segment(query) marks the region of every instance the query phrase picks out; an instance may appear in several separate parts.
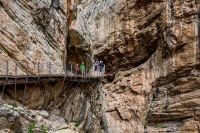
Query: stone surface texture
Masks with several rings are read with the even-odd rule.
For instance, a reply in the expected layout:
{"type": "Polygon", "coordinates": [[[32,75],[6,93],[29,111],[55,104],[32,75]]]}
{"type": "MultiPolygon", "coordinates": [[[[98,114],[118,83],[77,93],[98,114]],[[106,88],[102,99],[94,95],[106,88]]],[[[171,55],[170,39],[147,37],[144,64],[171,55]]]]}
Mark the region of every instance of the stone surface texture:
{"type": "Polygon", "coordinates": [[[49,0],[36,0],[26,1],[0,0],[0,24],[0,53],[1,59],[0,74],[6,74],[6,61],[9,61],[8,65],[9,69],[9,74],[15,74],[15,61],[19,67],[18,74],[22,74],[25,72],[32,74],[38,73],[38,61],[40,65],[40,72],[44,74],[48,72],[47,65],[52,64],[52,73],[63,73],[63,68],[64,60],[66,53],[65,47],[67,35],[67,25],[66,14],[62,9],[63,4],[62,2],[56,3],[57,0],[53,1],[49,0]]]}
{"type": "MultiPolygon", "coordinates": [[[[44,62],[51,62],[55,66],[52,73],[62,73],[65,62],[78,63],[84,61],[87,65],[91,65],[92,58],[97,58],[102,60],[106,65],[107,75],[100,88],[95,88],[96,84],[66,84],[65,87],[60,87],[63,81],[57,81],[51,84],[47,83],[43,83],[39,86],[28,86],[25,104],[31,108],[53,110],[55,114],[60,113],[67,123],[73,122],[80,124],[83,132],[102,132],[101,127],[105,133],[154,133],[158,132],[187,133],[196,133],[200,131],[200,57],[200,36],[200,0],[27,0],[0,0],[0,63],[1,61],[0,73],[5,73],[5,60],[19,61],[18,65],[21,70],[19,73],[26,72],[26,63],[30,64],[28,67],[28,73],[37,74],[37,62],[43,62],[41,69],[45,73],[49,72],[44,62]]],[[[14,99],[13,86],[6,90],[5,98],[14,99]]],[[[17,101],[22,102],[23,87],[18,90],[17,97],[17,101]]],[[[14,64],[9,64],[9,73],[14,74],[14,64]]],[[[63,126],[56,123],[58,118],[51,118],[55,123],[56,127],[63,126]]]]}
{"type": "Polygon", "coordinates": [[[104,82],[102,88],[104,93],[103,106],[104,110],[103,119],[106,126],[105,131],[111,133],[136,132],[185,132],[199,132],[199,57],[199,13],[200,0],[147,0],[143,1],[139,0],[100,0],[96,1],[84,0],[77,7],[77,16],[70,26],[70,29],[76,30],[84,37],[86,42],[90,44],[92,55],[97,58],[102,59],[106,64],[108,74],[108,80],[104,82]],[[111,74],[115,76],[109,77],[111,74]]]}
{"type": "MultiPolygon", "coordinates": [[[[27,129],[32,126],[30,125],[35,122],[38,126],[41,131],[42,125],[49,131],[53,133],[61,130],[68,129],[72,130],[75,132],[80,132],[82,131],[87,132],[92,131],[96,131],[96,133],[101,132],[101,125],[100,125],[102,118],[102,100],[100,88],[100,83],[89,83],[91,84],[83,83],[77,83],[72,81],[68,81],[67,83],[62,80],[61,81],[57,81],[40,82],[38,85],[27,85],[27,88],[25,90],[23,84],[22,86],[18,85],[17,87],[16,96],[15,95],[14,86],[6,86],[3,97],[1,102],[3,101],[5,106],[8,104],[8,106],[13,105],[14,107],[7,109],[11,111],[14,109],[21,112],[19,117],[23,117],[19,121],[24,125],[23,129],[27,129]]],[[[1,103],[0,105],[0,123],[2,118],[1,114],[1,103]]]]}
{"type": "Polygon", "coordinates": [[[50,112],[51,113],[45,112],[50,116],[48,117],[44,117],[41,115],[39,110],[33,110],[20,106],[16,106],[4,104],[1,104],[0,108],[1,116],[0,132],[3,133],[20,133],[24,132],[25,133],[29,132],[38,133],[42,133],[46,131],[46,132],[51,133],[61,133],[65,131],[65,133],[74,133],[78,132],[79,128],[73,129],[74,125],[74,123],[72,123],[66,124],[65,119],[59,116],[60,114],[55,115],[50,112]]]}

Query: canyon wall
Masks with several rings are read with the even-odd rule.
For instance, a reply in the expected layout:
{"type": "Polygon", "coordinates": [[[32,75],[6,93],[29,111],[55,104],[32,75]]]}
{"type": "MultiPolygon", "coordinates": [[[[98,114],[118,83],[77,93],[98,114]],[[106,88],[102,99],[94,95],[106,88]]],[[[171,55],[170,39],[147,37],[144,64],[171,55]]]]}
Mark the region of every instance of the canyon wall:
{"type": "Polygon", "coordinates": [[[3,97],[3,105],[1,100],[0,107],[0,132],[3,132],[3,130],[8,129],[15,132],[22,131],[26,133],[31,126],[31,124],[36,123],[42,133],[41,128],[45,128],[49,133],[71,132],[91,132],[95,131],[97,133],[101,132],[102,128],[100,124],[102,120],[102,100],[100,86],[100,82],[89,82],[90,84],[82,82],[75,82],[59,80],[55,80],[45,81],[44,80],[37,84],[27,84],[27,88],[24,88],[24,85],[17,85],[17,89],[16,94],[14,89],[15,87],[10,85],[6,86],[3,97]],[[16,124],[14,120],[18,120],[16,124]]]}
{"type": "MultiPolygon", "coordinates": [[[[67,16],[67,9],[69,8],[64,6],[66,1],[58,0],[32,0],[28,1],[24,0],[0,0],[0,64],[0,75],[26,75],[49,74],[51,68],[51,74],[64,74],[65,63],[72,63],[71,56],[75,50],[69,46],[73,41],[83,42],[77,32],[73,33],[69,28],[71,21],[67,16]],[[72,40],[69,36],[73,36],[72,40]]],[[[56,80],[51,78],[43,80],[38,77],[38,81],[35,83],[29,83],[30,79],[27,79],[27,84],[9,85],[5,84],[0,86],[0,132],[6,132],[8,129],[15,132],[28,132],[28,128],[35,122],[40,125],[44,124],[43,126],[49,130],[49,132],[55,132],[64,129],[73,129],[67,132],[89,132],[93,131],[100,132],[101,128],[101,106],[102,100],[99,89],[99,83],[93,80],[84,83],[82,78],[81,81],[71,81],[65,78],[56,80]],[[51,116],[43,119],[43,116],[38,116],[38,112],[42,112],[42,110],[46,110],[49,114],[53,114],[53,119],[51,116]],[[11,104],[12,108],[8,108],[1,103],[7,104],[11,104]],[[67,126],[62,127],[62,123],[69,125],[72,123],[73,127],[67,126]],[[32,114],[30,109],[39,110],[32,114]],[[21,111],[28,114],[27,118],[24,117],[24,113],[21,113],[21,111]],[[59,117],[55,119],[54,118],[55,113],[59,117]],[[17,120],[16,127],[13,120],[17,120]],[[10,123],[4,123],[4,121],[10,121],[10,123]],[[81,131],[76,131],[79,127],[81,131]],[[58,124],[58,128],[54,126],[58,124]]],[[[85,60],[91,55],[85,53],[91,50],[79,48],[82,53],[74,53],[74,56],[79,58],[75,58],[75,62],[85,61],[91,64],[91,59],[85,60]]]]}
{"type": "MultiPolygon", "coordinates": [[[[55,65],[53,73],[62,73],[65,62],[74,63],[79,63],[83,61],[90,66],[92,58],[97,59],[101,59],[106,65],[106,77],[101,86],[100,90],[97,94],[101,94],[102,99],[101,101],[102,107],[96,107],[101,109],[97,124],[102,126],[104,132],[112,133],[116,133],[169,132],[199,132],[200,128],[199,109],[199,38],[199,18],[200,20],[199,10],[200,0],[97,0],[52,0],[28,1],[0,0],[0,11],[1,19],[0,36],[1,60],[2,64],[7,60],[19,61],[18,65],[23,72],[27,68],[26,63],[30,64],[28,72],[33,74],[37,73],[37,62],[50,62],[55,65]]],[[[53,99],[55,93],[50,91],[50,99],[46,96],[40,96],[44,99],[39,99],[32,95],[32,99],[36,99],[37,102],[32,103],[27,99],[27,104],[31,107],[46,107],[50,101],[57,101],[62,93],[55,94],[57,98],[53,99]]],[[[65,113],[65,119],[73,120],[70,109],[79,110],[79,106],[70,106],[68,97],[59,107],[63,108],[69,113],[65,113]]],[[[85,99],[88,95],[77,95],[72,101],[78,104],[85,100],[75,100],[77,98],[82,97],[85,99]]],[[[89,89],[90,97],[98,90],[89,89]]],[[[11,74],[14,73],[13,65],[9,65],[11,74]]],[[[65,92],[69,95],[74,95],[75,91],[65,92]]],[[[5,64],[1,68],[1,73],[5,72],[5,64]]],[[[13,94],[8,91],[9,97],[13,97],[13,94]]],[[[64,89],[58,89],[61,93],[64,89]]],[[[94,87],[89,85],[87,88],[94,87]]],[[[94,98],[88,98],[95,101],[94,98]]],[[[99,126],[93,129],[99,129],[99,126]]],[[[47,72],[46,68],[43,73],[47,72]]],[[[52,88],[48,86],[44,88],[52,88]]],[[[95,130],[88,130],[92,132],[95,130]]]]}
{"type": "Polygon", "coordinates": [[[63,3],[58,0],[53,1],[49,0],[18,1],[8,0],[0,0],[0,17],[1,15],[0,24],[1,22],[0,29],[0,49],[1,63],[0,70],[1,74],[6,74],[6,61],[9,61],[8,65],[9,69],[9,74],[15,74],[15,61],[19,67],[18,74],[28,73],[33,74],[38,74],[38,62],[40,65],[40,72],[44,74],[48,72],[48,66],[50,62],[52,65],[52,73],[63,73],[63,68],[64,60],[66,57],[66,48],[67,28],[67,24],[66,15],[63,9],[63,3]]]}
{"type": "Polygon", "coordinates": [[[108,79],[104,84],[102,88],[104,93],[104,98],[103,103],[104,113],[105,131],[111,133],[132,132],[199,132],[199,34],[199,17],[198,13],[200,1],[162,0],[147,0],[143,1],[137,0],[106,0],[91,1],[82,1],[77,7],[77,16],[70,28],[77,31],[85,38],[86,42],[90,43],[92,52],[95,58],[101,59],[105,62],[108,75],[108,79]]]}

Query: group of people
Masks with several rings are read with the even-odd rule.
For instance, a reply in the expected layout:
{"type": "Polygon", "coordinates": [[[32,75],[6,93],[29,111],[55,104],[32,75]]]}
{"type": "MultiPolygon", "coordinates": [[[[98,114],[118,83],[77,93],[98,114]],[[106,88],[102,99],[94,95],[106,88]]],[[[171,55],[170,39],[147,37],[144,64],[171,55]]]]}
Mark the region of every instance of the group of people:
{"type": "Polygon", "coordinates": [[[102,60],[101,61],[95,60],[94,65],[94,71],[97,72],[102,72],[104,67],[104,64],[102,60]]]}
{"type": "Polygon", "coordinates": [[[76,74],[80,74],[80,72],[83,76],[85,74],[86,68],[84,63],[82,62],[79,67],[79,64],[76,64],[75,68],[76,74]]]}
{"type": "MultiPolygon", "coordinates": [[[[92,73],[90,74],[93,74],[95,76],[99,76],[103,74],[103,70],[105,66],[102,60],[98,61],[100,60],[96,60],[93,62],[92,69],[92,73]]],[[[75,65],[75,71],[77,75],[82,74],[80,75],[84,75],[90,71],[88,70],[86,70],[86,67],[83,61],[80,65],[78,64],[75,65]]]]}

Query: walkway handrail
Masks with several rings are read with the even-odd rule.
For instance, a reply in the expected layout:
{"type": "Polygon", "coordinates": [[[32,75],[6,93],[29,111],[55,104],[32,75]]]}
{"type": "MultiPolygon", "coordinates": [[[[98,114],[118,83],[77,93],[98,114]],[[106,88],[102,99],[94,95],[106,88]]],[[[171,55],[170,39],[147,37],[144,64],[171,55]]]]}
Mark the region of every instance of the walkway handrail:
{"type": "Polygon", "coordinates": [[[40,78],[45,78],[45,79],[49,77],[49,81],[51,77],[56,78],[64,78],[62,85],[67,77],[71,78],[70,79],[70,81],[76,79],[76,81],[81,82],[87,82],[89,78],[97,79],[98,81],[104,77],[105,73],[105,64],[103,68],[99,66],[97,70],[96,71],[94,66],[90,67],[84,67],[77,69],[77,66],[72,64],[68,65],[64,65],[63,68],[59,74],[54,74],[54,72],[52,72],[52,69],[55,65],[55,67],[54,71],[57,67],[56,65],[49,62],[44,63],[38,62],[34,64],[33,68],[30,67],[32,66],[27,63],[29,62],[23,62],[23,64],[20,64],[20,62],[14,61],[5,61],[5,63],[0,64],[0,78],[1,79],[0,82],[4,82],[0,85],[4,85],[0,95],[0,101],[2,100],[6,85],[10,84],[15,85],[15,94],[14,96],[16,100],[17,83],[21,84],[22,82],[24,85],[22,103],[24,103],[26,99],[25,97],[25,93],[27,86],[27,84],[32,83],[35,81],[35,87],[39,82],[40,78]],[[41,68],[46,65],[46,72],[45,70],[43,71],[47,73],[42,73],[43,70],[41,68]],[[23,74],[19,74],[19,71],[23,71],[23,74]],[[12,72],[8,71],[12,69],[12,72]],[[1,74],[2,72],[6,72],[3,74],[1,74]]]}
{"type": "Polygon", "coordinates": [[[105,66],[101,69],[99,69],[95,71],[95,67],[94,66],[90,67],[85,67],[85,69],[83,71],[79,66],[79,69],[77,69],[75,64],[70,64],[63,66],[62,67],[52,63],[53,62],[43,62],[31,63],[31,65],[30,66],[28,62],[20,61],[5,61],[5,63],[1,63],[0,66],[0,74],[1,78],[3,76],[7,77],[9,75],[17,77],[20,76],[29,76],[33,75],[36,76],[47,75],[50,77],[53,75],[66,75],[76,77],[76,76],[87,77],[104,77],[105,73],[105,66]],[[60,69],[58,74],[57,71],[58,71],[57,68],[60,69]],[[3,64],[3,68],[2,66],[3,64]]]}

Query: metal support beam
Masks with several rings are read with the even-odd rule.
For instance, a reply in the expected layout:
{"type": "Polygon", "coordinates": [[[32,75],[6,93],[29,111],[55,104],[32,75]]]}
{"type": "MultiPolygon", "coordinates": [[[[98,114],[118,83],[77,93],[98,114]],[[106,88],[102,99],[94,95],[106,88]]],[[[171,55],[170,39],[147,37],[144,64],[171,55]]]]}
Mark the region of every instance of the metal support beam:
{"type": "Polygon", "coordinates": [[[62,88],[65,82],[66,78],[66,76],[65,76],[61,84],[60,88],[62,91],[62,88]]]}
{"type": "Polygon", "coordinates": [[[1,102],[2,100],[5,89],[8,79],[9,68],[8,64],[9,66],[8,61],[6,61],[6,78],[3,88],[0,99],[1,102]]]}
{"type": "Polygon", "coordinates": [[[23,99],[22,103],[24,104],[25,100],[25,92],[27,87],[28,79],[28,74],[29,76],[28,72],[29,66],[28,65],[28,61],[27,63],[26,67],[27,65],[26,71],[27,69],[26,73],[26,77],[24,89],[23,94],[23,99]]]}
{"type": "Polygon", "coordinates": [[[71,75],[73,72],[73,67],[71,63],[70,67],[71,75]]]}

